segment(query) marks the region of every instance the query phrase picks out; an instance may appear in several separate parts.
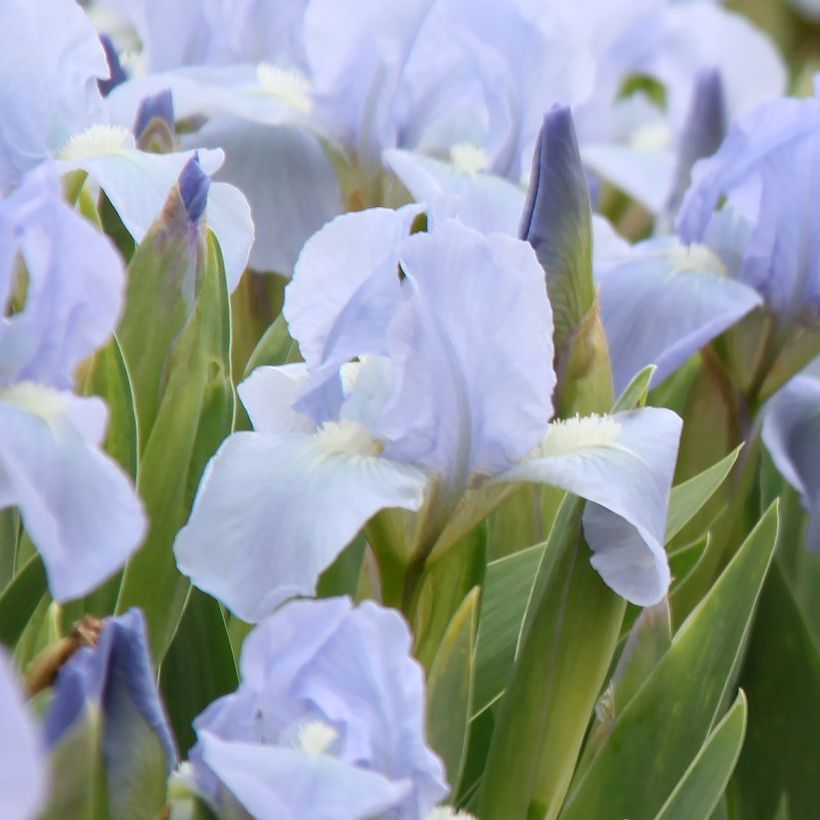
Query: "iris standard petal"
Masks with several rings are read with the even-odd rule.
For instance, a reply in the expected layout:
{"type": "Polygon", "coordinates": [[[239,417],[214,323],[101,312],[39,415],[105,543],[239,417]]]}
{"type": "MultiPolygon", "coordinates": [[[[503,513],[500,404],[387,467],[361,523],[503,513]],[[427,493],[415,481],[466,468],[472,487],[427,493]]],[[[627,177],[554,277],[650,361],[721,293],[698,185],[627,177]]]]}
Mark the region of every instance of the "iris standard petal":
{"type": "Polygon", "coordinates": [[[552,365],[552,321],[543,271],[528,243],[498,233],[487,236],[447,219],[431,233],[416,233],[401,244],[400,254],[405,302],[390,327],[389,343],[396,389],[383,411],[378,430],[388,442],[387,455],[430,467],[462,491],[473,472],[495,474],[526,454],[540,440],[552,411],[551,396],[555,381],[552,365]]]}
{"type": "Polygon", "coordinates": [[[400,287],[398,271],[398,243],[410,233],[411,224],[421,209],[417,206],[408,206],[397,211],[380,208],[342,215],[326,225],[312,237],[305,246],[296,265],[293,279],[287,288],[283,311],[292,335],[298,342],[302,356],[310,369],[314,369],[325,362],[329,351],[340,336],[340,319],[358,291],[371,279],[383,280],[386,284],[379,292],[381,298],[376,305],[368,305],[367,315],[361,316],[355,328],[344,328],[344,332],[353,333],[361,353],[385,353],[384,335],[388,324],[400,302],[400,287]]]}
{"type": "Polygon", "coordinates": [[[416,511],[421,505],[427,478],[414,467],[391,462],[378,456],[378,444],[359,424],[328,424],[316,435],[275,436],[258,433],[236,433],[225,441],[205,470],[188,523],[179,533],[174,548],[180,570],[191,577],[194,584],[218,598],[245,621],[258,621],[288,597],[313,594],[318,577],[375,512],[392,506],[416,511]]]}
{"type": "Polygon", "coordinates": [[[643,408],[610,416],[577,418],[551,424],[542,444],[526,460],[495,480],[506,482],[525,481],[552,484],[589,500],[584,516],[585,535],[593,553],[592,564],[614,591],[641,607],[655,603],[665,595],[671,578],[663,545],[669,499],[682,421],[675,413],[663,408],[643,408]]]}
{"type": "Polygon", "coordinates": [[[25,528],[41,555],[46,568],[51,592],[56,601],[65,601],[87,594],[122,566],[140,544],[146,528],[142,506],[124,472],[98,448],[106,423],[106,407],[98,398],[82,398],[25,381],[0,390],[0,436],[4,443],[0,456],[0,507],[19,505],[25,528]]]}

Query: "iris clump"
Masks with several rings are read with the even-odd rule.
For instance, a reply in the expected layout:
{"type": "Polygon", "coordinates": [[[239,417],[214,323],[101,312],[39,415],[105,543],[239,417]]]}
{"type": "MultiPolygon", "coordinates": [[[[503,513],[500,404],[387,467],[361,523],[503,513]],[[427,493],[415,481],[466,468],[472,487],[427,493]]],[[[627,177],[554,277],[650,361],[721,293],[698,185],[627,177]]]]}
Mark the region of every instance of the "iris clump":
{"type": "Polygon", "coordinates": [[[5,818],[326,818],[371,820],[808,817],[816,813],[820,503],[820,232],[820,106],[810,76],[818,55],[805,27],[816,15],[809,0],[778,5],[762,30],[754,3],[580,0],[412,0],[346,4],[327,0],[134,0],[8,0],[0,5],[0,643],[0,817],[5,818]]]}

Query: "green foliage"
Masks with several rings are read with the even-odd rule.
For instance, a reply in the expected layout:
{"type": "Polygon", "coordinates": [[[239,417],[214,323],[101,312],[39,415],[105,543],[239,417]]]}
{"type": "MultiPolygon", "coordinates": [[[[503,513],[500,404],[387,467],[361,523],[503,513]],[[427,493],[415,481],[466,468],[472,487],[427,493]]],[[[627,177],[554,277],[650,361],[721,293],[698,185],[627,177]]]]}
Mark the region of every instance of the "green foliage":
{"type": "Polygon", "coordinates": [[[237,668],[222,608],[216,600],[196,589],[192,589],[189,600],[172,643],[162,663],[160,674],[161,692],[180,751],[184,755],[196,740],[192,724],[193,720],[215,699],[236,689],[239,679],[237,668]]]}
{"type": "Polygon", "coordinates": [[[178,625],[189,591],[189,583],[177,570],[172,548],[176,534],[187,518],[195,491],[206,462],[233,427],[234,397],[230,365],[230,313],[224,269],[218,245],[213,235],[209,233],[201,266],[197,274],[201,281],[191,317],[173,341],[163,367],[143,365],[140,382],[135,378],[138,409],[140,405],[139,383],[147,390],[155,389],[161,378],[161,393],[155,413],[149,408],[140,413],[141,429],[148,429],[141,460],[139,489],[151,522],[146,542],[126,568],[117,605],[118,613],[136,605],[144,609],[155,656],[160,661],[168,648],[178,625]]]}
{"type": "Polygon", "coordinates": [[[682,779],[723,712],[727,696],[731,693],[746,639],[750,631],[754,609],[772,557],[777,533],[776,504],[767,512],[709,592],[677,632],[670,647],[633,698],[616,717],[613,728],[584,772],[574,783],[560,817],[570,820],[577,818],[652,818],[659,812],[682,779]]]}
{"type": "Polygon", "coordinates": [[[464,600],[448,626],[431,666],[428,678],[427,735],[431,748],[438,753],[445,765],[448,780],[454,791],[458,788],[465,763],[470,719],[472,712],[473,684],[475,669],[475,647],[479,593],[479,588],[474,588],[464,600]]]}

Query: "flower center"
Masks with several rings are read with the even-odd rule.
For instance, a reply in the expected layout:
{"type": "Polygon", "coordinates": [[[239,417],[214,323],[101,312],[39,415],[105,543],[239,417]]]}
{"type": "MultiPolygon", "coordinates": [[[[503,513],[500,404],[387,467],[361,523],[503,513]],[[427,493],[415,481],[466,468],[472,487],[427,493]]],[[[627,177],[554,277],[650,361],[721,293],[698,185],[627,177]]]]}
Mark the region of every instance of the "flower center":
{"type": "Polygon", "coordinates": [[[666,257],[675,267],[675,273],[690,270],[701,271],[725,278],[729,273],[720,257],[704,245],[698,244],[685,245],[679,242],[665,252],[666,257]]]}
{"type": "Polygon", "coordinates": [[[383,449],[382,443],[376,438],[362,425],[350,419],[343,419],[324,423],[316,435],[317,439],[328,454],[341,453],[366,457],[379,456],[383,449]]]}
{"type": "Polygon", "coordinates": [[[257,67],[257,77],[259,84],[259,90],[280,100],[295,109],[306,113],[311,110],[313,103],[310,95],[311,91],[311,85],[308,79],[297,71],[289,70],[267,63],[260,63],[257,67]]]}
{"type": "Polygon", "coordinates": [[[483,148],[474,144],[465,142],[454,144],[450,149],[450,156],[451,162],[456,169],[465,173],[473,174],[486,170],[489,166],[489,158],[483,148]]]}
{"type": "Polygon", "coordinates": [[[544,457],[566,455],[578,450],[596,447],[606,447],[612,445],[618,437],[622,426],[610,416],[593,415],[582,417],[577,417],[551,422],[541,443],[534,454],[534,457],[544,457]]]}
{"type": "Polygon", "coordinates": [[[136,147],[133,136],[125,127],[97,124],[80,133],[74,135],[58,153],[58,158],[67,161],[75,161],[95,157],[115,154],[124,149],[136,147]]]}
{"type": "Polygon", "coordinates": [[[311,755],[322,755],[327,753],[329,749],[339,736],[338,731],[333,727],[319,720],[313,720],[299,727],[296,745],[297,749],[311,755]]]}

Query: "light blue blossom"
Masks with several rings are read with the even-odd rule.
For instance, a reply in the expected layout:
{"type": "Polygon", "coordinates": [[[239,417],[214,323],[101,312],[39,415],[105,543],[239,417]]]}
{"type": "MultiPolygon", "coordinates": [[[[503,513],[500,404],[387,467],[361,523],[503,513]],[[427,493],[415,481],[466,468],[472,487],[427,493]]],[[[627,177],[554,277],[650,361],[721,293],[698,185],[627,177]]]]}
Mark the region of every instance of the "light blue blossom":
{"type": "Polygon", "coordinates": [[[106,430],[107,410],[100,398],[82,398],[71,393],[74,371],[78,364],[108,340],[120,315],[125,275],[119,256],[110,242],[63,202],[59,183],[52,170],[45,166],[32,172],[13,195],[0,203],[0,302],[6,309],[0,320],[0,463],[0,507],[19,506],[25,528],[43,557],[53,598],[61,601],[87,594],[121,566],[140,543],[146,528],[140,501],[122,470],[99,449],[106,430]]]}
{"type": "Polygon", "coordinates": [[[199,739],[190,756],[194,778],[200,790],[217,806],[237,801],[258,820],[290,818],[341,820],[387,816],[402,820],[421,820],[448,792],[442,763],[427,747],[424,735],[424,680],[421,668],[411,655],[412,636],[399,614],[367,601],[354,608],[348,598],[289,602],[253,630],[245,640],[240,664],[243,679],[237,691],[212,703],[194,722],[199,739]]]}
{"type": "Polygon", "coordinates": [[[10,661],[4,650],[0,647],[0,815],[6,820],[32,820],[39,815],[45,801],[48,783],[47,770],[43,741],[38,727],[27,709],[10,661]]]}
{"type": "Polygon", "coordinates": [[[102,100],[97,84],[98,79],[109,78],[109,69],[102,46],[92,25],[74,0],[7,0],[0,5],[0,194],[18,184],[24,174],[45,160],[64,145],[71,136],[99,121],[102,114],[102,100]]]}
{"type": "Polygon", "coordinates": [[[555,484],[590,499],[585,524],[594,564],[616,591],[641,604],[658,600],[666,591],[670,575],[661,543],[681,421],[670,411],[651,408],[601,418],[575,419],[550,425],[554,384],[551,312],[541,266],[529,244],[501,234],[483,235],[452,220],[438,221],[431,232],[408,235],[418,206],[395,210],[375,209],[336,218],[307,242],[287,291],[284,312],[305,359],[305,365],[259,369],[238,388],[256,431],[229,436],[205,471],[189,521],[179,534],[174,549],[181,570],[247,620],[259,620],[288,596],[313,593],[316,578],[374,513],[384,508],[423,509],[414,550],[429,550],[453,514],[467,530],[489,513],[492,506],[464,495],[483,487],[491,493],[509,482],[536,481],[555,484]]]}

